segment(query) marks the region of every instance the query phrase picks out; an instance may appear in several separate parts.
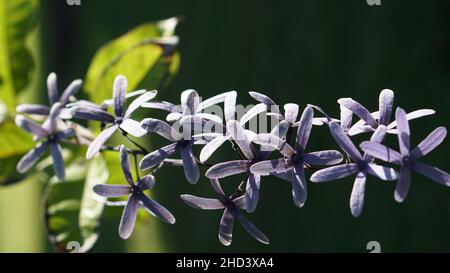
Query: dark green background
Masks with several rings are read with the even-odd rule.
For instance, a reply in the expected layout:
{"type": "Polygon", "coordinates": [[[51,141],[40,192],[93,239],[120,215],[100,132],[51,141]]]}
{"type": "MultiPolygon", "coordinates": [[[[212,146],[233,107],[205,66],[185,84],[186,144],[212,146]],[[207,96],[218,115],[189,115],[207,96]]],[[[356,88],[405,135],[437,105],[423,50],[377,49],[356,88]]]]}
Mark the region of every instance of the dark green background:
{"type": "MultiPolygon", "coordinates": [[[[308,103],[318,104],[332,115],[338,115],[337,98],[350,96],[373,110],[377,107],[379,91],[385,88],[394,89],[396,96],[395,103],[410,111],[420,108],[434,108],[438,114],[412,123],[412,143],[416,144],[436,127],[449,125],[450,77],[450,2],[446,0],[436,1],[382,1],[382,6],[368,6],[364,0],[328,1],[321,0],[299,1],[150,1],[146,0],[118,1],[102,0],[82,1],[82,7],[69,7],[62,1],[43,1],[41,11],[44,22],[42,27],[45,73],[56,70],[63,86],[74,78],[84,77],[92,57],[100,46],[141,23],[182,14],[185,19],[176,31],[181,39],[182,62],[180,72],[168,89],[161,92],[160,99],[178,102],[180,92],[193,87],[205,97],[236,89],[239,93],[238,101],[243,104],[253,103],[246,92],[253,90],[264,92],[281,104],[292,102],[298,103],[303,107],[308,103]]],[[[221,213],[196,210],[186,206],[178,198],[179,194],[188,193],[203,196],[213,196],[207,180],[203,179],[194,187],[186,183],[181,169],[167,168],[158,175],[159,186],[154,190],[158,200],[170,208],[178,220],[175,226],[160,224],[160,234],[149,234],[147,239],[162,238],[166,244],[165,251],[264,251],[329,252],[366,251],[366,243],[373,240],[381,242],[382,251],[450,251],[450,190],[414,173],[410,194],[404,204],[397,204],[393,198],[394,184],[370,178],[367,187],[365,208],[361,217],[355,220],[351,215],[348,205],[353,179],[346,179],[332,183],[319,185],[309,184],[309,196],[304,209],[295,208],[291,199],[290,185],[282,181],[268,178],[263,180],[260,203],[257,211],[248,217],[271,238],[271,246],[261,245],[246,234],[239,225],[235,225],[234,241],[231,247],[223,247],[216,238],[221,213]]],[[[116,231],[119,219],[112,219],[105,222],[97,251],[122,251],[121,243],[116,231]]],[[[336,147],[325,128],[318,128],[313,133],[310,144],[310,151],[336,147]]],[[[446,142],[424,160],[449,171],[448,153],[450,142],[446,142]]],[[[212,161],[232,159],[232,155],[226,146],[212,161]]],[[[228,190],[239,183],[238,176],[223,182],[228,190]]],[[[164,145],[159,138],[155,138],[154,146],[164,145]]]]}

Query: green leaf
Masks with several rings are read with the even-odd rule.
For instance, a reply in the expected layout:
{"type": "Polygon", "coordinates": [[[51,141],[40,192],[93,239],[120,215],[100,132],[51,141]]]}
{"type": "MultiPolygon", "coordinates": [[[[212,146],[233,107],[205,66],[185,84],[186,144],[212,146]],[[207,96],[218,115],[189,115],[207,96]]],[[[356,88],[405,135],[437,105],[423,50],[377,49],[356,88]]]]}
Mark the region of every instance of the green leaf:
{"type": "Polygon", "coordinates": [[[128,90],[133,90],[138,88],[145,88],[149,90],[162,87],[166,84],[173,74],[178,71],[179,61],[179,57],[175,50],[178,41],[178,37],[174,36],[174,31],[178,22],[178,18],[172,18],[162,21],[144,24],[133,29],[124,35],[110,42],[102,47],[96,54],[88,70],[84,86],[86,91],[94,102],[100,103],[104,100],[112,97],[112,88],[115,76],[122,74],[128,78],[128,90]]]}
{"type": "Polygon", "coordinates": [[[60,183],[54,177],[49,181],[44,199],[46,225],[49,235],[50,240],[56,249],[61,252],[67,252],[71,250],[71,246],[78,246],[81,248],[75,250],[78,252],[87,252],[93,247],[98,238],[98,231],[101,217],[104,207],[104,199],[97,196],[92,189],[95,184],[103,184],[107,182],[109,177],[109,172],[105,160],[101,157],[97,157],[89,161],[82,159],[77,160],[66,169],[66,181],[60,183]]]}
{"type": "Polygon", "coordinates": [[[34,64],[32,56],[26,45],[26,40],[29,35],[37,24],[38,4],[38,0],[2,0],[0,3],[0,96],[11,113],[14,110],[16,95],[28,85],[33,75],[34,68],[34,64]]]}

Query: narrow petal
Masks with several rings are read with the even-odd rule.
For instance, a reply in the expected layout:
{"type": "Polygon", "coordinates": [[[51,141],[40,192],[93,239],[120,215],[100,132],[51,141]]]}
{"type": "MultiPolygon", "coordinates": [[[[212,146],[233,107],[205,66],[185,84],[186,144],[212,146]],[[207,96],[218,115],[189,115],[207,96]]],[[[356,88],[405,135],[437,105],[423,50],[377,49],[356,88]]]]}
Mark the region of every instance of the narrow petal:
{"type": "Polygon", "coordinates": [[[232,236],[234,220],[233,216],[229,210],[225,209],[222,216],[220,223],[219,230],[219,239],[222,244],[226,246],[227,246],[231,245],[232,241],[232,236]]]}
{"type": "MultiPolygon", "coordinates": [[[[147,92],[148,91],[144,89],[140,89],[142,90],[139,90],[127,93],[125,97],[125,99],[127,99],[135,97],[143,94],[147,92]]],[[[109,100],[104,100],[101,105],[104,106],[106,106],[106,108],[110,108],[109,107],[114,105],[114,99],[107,99],[109,100]]]]}
{"type": "Polygon", "coordinates": [[[113,89],[114,110],[116,117],[122,117],[124,113],[124,108],[127,89],[128,81],[127,83],[127,78],[121,75],[120,75],[115,78],[113,89]]]}
{"type": "Polygon", "coordinates": [[[142,104],[147,102],[152,99],[157,95],[157,91],[150,91],[141,95],[132,102],[128,107],[125,113],[124,118],[127,118],[131,116],[137,109],[141,107],[142,104]]]}
{"type": "Polygon", "coordinates": [[[403,202],[407,195],[409,191],[410,187],[411,173],[411,169],[408,167],[402,166],[400,169],[400,176],[398,181],[396,187],[394,194],[394,199],[399,203],[403,202]]]}
{"type": "Polygon", "coordinates": [[[254,159],[255,156],[253,148],[242,126],[239,122],[234,120],[230,120],[227,125],[227,129],[233,139],[239,147],[242,152],[247,159],[254,159]]]}
{"type": "Polygon", "coordinates": [[[195,90],[191,89],[182,92],[181,97],[181,102],[183,114],[183,116],[191,115],[195,115],[195,112],[196,114],[199,103],[199,98],[198,94],[195,90]]]}
{"type": "Polygon", "coordinates": [[[360,146],[363,151],[368,154],[376,158],[377,158],[386,162],[400,164],[402,160],[402,155],[396,151],[389,148],[382,144],[368,141],[363,141],[360,146]]]}
{"type": "Polygon", "coordinates": [[[55,174],[59,181],[64,181],[65,177],[65,173],[64,160],[62,156],[61,147],[59,143],[51,143],[51,152],[53,163],[53,167],[55,174]]]}
{"type": "Polygon", "coordinates": [[[304,172],[303,166],[296,166],[292,171],[292,192],[293,200],[296,206],[300,208],[305,204],[307,197],[307,184],[304,172]]]}
{"type": "Polygon", "coordinates": [[[181,199],[188,205],[194,208],[198,209],[209,210],[213,210],[224,209],[225,207],[220,200],[216,199],[206,198],[197,197],[192,195],[186,194],[182,195],[181,194],[181,199]]]}
{"type": "Polygon", "coordinates": [[[286,121],[281,121],[271,130],[270,134],[274,135],[282,139],[285,138],[287,133],[289,129],[289,123],[286,121]]]}
{"type": "Polygon", "coordinates": [[[350,156],[350,158],[357,162],[362,161],[362,157],[361,154],[355,146],[349,137],[344,132],[338,123],[334,122],[330,122],[330,131],[333,137],[337,143],[342,149],[346,153],[350,156]]]}
{"type": "Polygon", "coordinates": [[[58,101],[58,94],[57,81],[57,77],[55,73],[50,73],[47,79],[47,83],[48,95],[50,105],[52,105],[56,102],[58,101]]]}
{"type": "Polygon", "coordinates": [[[200,175],[199,168],[197,164],[195,156],[193,154],[192,148],[188,145],[181,147],[181,151],[183,162],[183,164],[185,176],[189,183],[194,184],[198,182],[200,175]]]}
{"type": "Polygon", "coordinates": [[[299,105],[297,104],[291,103],[287,103],[289,104],[285,104],[284,107],[285,115],[284,113],[285,118],[288,122],[292,124],[296,122],[297,120],[298,115],[299,111],[299,105]]]}
{"type": "Polygon", "coordinates": [[[21,158],[16,168],[19,173],[24,173],[28,171],[39,159],[44,152],[45,152],[49,145],[49,142],[44,142],[37,144],[36,147],[31,150],[21,158]]]}
{"type": "MultiPolygon", "coordinates": [[[[436,113],[434,110],[430,109],[419,109],[421,110],[416,110],[407,114],[406,113],[406,118],[408,121],[435,114],[436,113]]],[[[388,129],[392,129],[397,127],[397,121],[394,121],[388,125],[388,129]]]]}
{"type": "Polygon", "coordinates": [[[211,179],[217,179],[222,178],[249,171],[252,162],[249,160],[233,160],[235,161],[230,161],[216,164],[210,168],[208,170],[205,175],[207,177],[211,179]]]}
{"type": "Polygon", "coordinates": [[[17,115],[15,119],[15,121],[16,125],[29,133],[41,138],[45,137],[49,134],[48,133],[42,126],[33,121],[28,119],[23,116],[19,115],[17,115]]]}
{"type": "Polygon", "coordinates": [[[237,93],[234,91],[230,91],[232,92],[229,92],[225,99],[224,106],[224,113],[226,122],[230,121],[231,120],[235,120],[236,104],[237,93]]]}
{"type": "Polygon", "coordinates": [[[360,126],[356,123],[347,131],[347,134],[350,136],[355,136],[364,133],[374,132],[374,129],[368,125],[367,126],[363,120],[363,122],[364,124],[360,126]]]}
{"type": "Polygon", "coordinates": [[[156,183],[155,179],[153,175],[147,175],[141,178],[140,179],[136,184],[142,191],[144,191],[148,189],[150,189],[154,187],[156,183]]]}
{"type": "Polygon", "coordinates": [[[107,128],[102,131],[97,137],[89,146],[88,150],[87,151],[86,158],[89,159],[93,158],[102,148],[106,141],[115,133],[118,128],[117,124],[107,128]]]}
{"type": "Polygon", "coordinates": [[[392,111],[394,99],[394,92],[389,89],[385,89],[381,91],[379,98],[379,118],[378,123],[382,125],[388,125],[390,121],[390,118],[392,111]]]}
{"type": "Polygon", "coordinates": [[[447,134],[447,131],[445,127],[439,127],[429,134],[416,148],[412,150],[411,155],[412,157],[417,159],[422,157],[426,155],[432,151],[443,142],[447,134]]]}
{"type": "Polygon", "coordinates": [[[152,152],[144,157],[142,159],[140,163],[140,169],[144,170],[152,167],[160,163],[165,159],[175,154],[178,149],[178,145],[177,143],[173,143],[169,145],[168,145],[157,150],[152,152]]]}
{"type": "Polygon", "coordinates": [[[340,124],[345,133],[347,133],[351,127],[352,124],[353,112],[347,108],[341,105],[340,106],[340,124]]]}
{"type": "Polygon", "coordinates": [[[74,118],[104,122],[109,123],[114,123],[115,119],[112,115],[105,111],[95,107],[87,106],[76,106],[72,108],[71,107],[72,115],[74,118]]]}
{"type": "MultiPolygon", "coordinates": [[[[374,143],[382,143],[385,137],[387,131],[386,130],[386,126],[382,125],[379,125],[378,127],[372,135],[370,141],[374,143]]],[[[374,159],[373,156],[370,155],[366,153],[363,156],[364,161],[369,162],[373,160],[374,159]]]]}
{"type": "Polygon", "coordinates": [[[363,172],[359,172],[356,177],[354,182],[352,191],[350,199],[350,206],[351,212],[354,217],[359,217],[361,214],[363,209],[364,203],[365,190],[366,180],[366,174],[363,172]]]}
{"type": "Polygon", "coordinates": [[[134,186],[134,183],[130,167],[129,157],[125,147],[124,145],[121,145],[120,150],[120,161],[123,173],[127,182],[132,186],[134,186]]]}
{"type": "Polygon", "coordinates": [[[367,168],[367,172],[381,179],[386,181],[390,181],[397,180],[398,178],[398,173],[392,168],[384,166],[382,166],[374,164],[368,164],[367,168]]]}
{"type": "Polygon", "coordinates": [[[287,164],[285,159],[275,159],[273,160],[269,160],[263,161],[253,164],[250,168],[250,170],[253,174],[258,175],[266,176],[269,175],[276,173],[285,173],[292,169],[291,165],[287,164]]]}
{"type": "MultiPolygon", "coordinates": [[[[230,92],[226,92],[212,97],[201,102],[199,105],[197,110],[198,112],[210,107],[218,104],[224,102],[226,97],[230,92]]],[[[231,92],[233,92],[232,90],[231,92]]]]}
{"type": "Polygon", "coordinates": [[[398,135],[398,139],[399,143],[400,151],[402,155],[409,155],[410,151],[410,130],[408,121],[406,117],[406,114],[404,110],[400,108],[397,108],[396,112],[396,116],[398,135]]]}
{"type": "Polygon", "coordinates": [[[338,103],[352,111],[352,112],[363,120],[369,125],[374,128],[375,128],[379,125],[378,124],[374,118],[372,117],[370,112],[363,106],[359,103],[350,98],[343,98],[338,100],[338,103]]]}
{"type": "Polygon", "coordinates": [[[259,175],[250,174],[248,179],[247,179],[245,195],[245,208],[248,213],[250,213],[254,212],[257,206],[259,198],[260,180],[261,180],[259,175]]]}
{"type": "Polygon", "coordinates": [[[171,112],[175,111],[176,107],[175,105],[169,102],[165,101],[160,101],[162,102],[147,102],[142,104],[141,107],[155,109],[163,110],[169,112],[171,112]]]}
{"type": "Polygon", "coordinates": [[[119,227],[119,234],[122,239],[128,239],[131,235],[134,229],[135,224],[137,215],[137,213],[139,206],[139,200],[136,195],[132,194],[129,198],[127,204],[124,209],[121,219],[119,227]]]}
{"type": "Polygon", "coordinates": [[[267,110],[267,106],[263,103],[261,103],[254,106],[249,110],[241,117],[240,122],[243,126],[244,125],[253,118],[267,110]]]}
{"type": "Polygon", "coordinates": [[[324,150],[326,151],[321,151],[308,153],[303,156],[303,161],[308,164],[314,166],[320,166],[335,165],[340,163],[343,159],[343,155],[339,152],[335,150],[324,150]]]}
{"type": "Polygon", "coordinates": [[[125,185],[120,185],[96,184],[93,189],[95,193],[101,196],[109,198],[115,198],[130,194],[131,192],[130,187],[125,185]]]}
{"type": "Polygon", "coordinates": [[[123,120],[119,127],[126,132],[131,135],[138,138],[144,136],[147,132],[148,131],[144,129],[139,122],[129,118],[123,120]]]}
{"type": "Polygon", "coordinates": [[[299,128],[298,126],[297,132],[295,150],[296,148],[297,153],[303,153],[305,150],[311,131],[312,127],[312,123],[314,112],[312,108],[308,106],[309,107],[306,107],[300,119],[299,128]]]}
{"type": "Polygon", "coordinates": [[[295,151],[287,142],[280,138],[272,134],[264,133],[260,133],[262,134],[258,134],[251,140],[255,143],[260,145],[264,147],[272,147],[276,149],[283,155],[287,157],[292,157],[295,153],[295,151]]]}
{"type": "Polygon", "coordinates": [[[249,94],[252,98],[261,103],[263,103],[269,106],[276,105],[276,103],[269,97],[263,94],[256,92],[253,91],[249,92],[249,94]]]}
{"type": "Polygon", "coordinates": [[[48,132],[53,133],[57,131],[57,127],[59,118],[59,115],[61,111],[61,104],[58,102],[57,102],[51,107],[50,112],[48,117],[44,122],[42,126],[42,127],[48,131],[48,132]]]}
{"type": "Polygon", "coordinates": [[[82,85],[82,80],[80,79],[79,79],[72,81],[72,82],[63,92],[59,100],[60,101],[62,105],[66,105],[69,101],[70,97],[74,95],[80,90],[82,85]]]}
{"type": "Polygon", "coordinates": [[[143,193],[139,195],[140,202],[141,201],[142,202],[144,206],[151,214],[165,222],[170,224],[174,224],[176,222],[175,218],[169,210],[168,210],[157,202],[148,197],[144,194],[143,193]]]}
{"type": "Polygon", "coordinates": [[[264,244],[269,244],[270,240],[257,228],[246,218],[244,217],[240,211],[236,209],[232,211],[233,216],[239,221],[242,226],[247,232],[249,234],[255,239],[260,242],[264,244]]]}
{"type": "Polygon", "coordinates": [[[183,117],[183,114],[180,112],[171,112],[173,113],[169,113],[166,117],[166,121],[169,122],[175,122],[179,120],[183,117]]]}
{"type": "Polygon", "coordinates": [[[50,110],[49,106],[30,104],[21,104],[16,107],[16,112],[19,113],[33,115],[41,115],[45,116],[49,114],[50,110]]]}
{"type": "Polygon", "coordinates": [[[450,187],[450,175],[444,171],[436,167],[432,166],[430,166],[427,164],[416,161],[415,161],[412,166],[413,169],[417,172],[442,185],[450,187]]]}
{"type": "Polygon", "coordinates": [[[179,132],[172,128],[172,126],[165,122],[157,119],[149,118],[147,118],[141,121],[141,127],[150,132],[156,133],[161,136],[171,141],[176,141],[180,140],[182,136],[181,136],[179,132]]]}
{"type": "Polygon", "coordinates": [[[191,115],[183,116],[180,120],[180,122],[183,126],[183,130],[194,130],[202,132],[224,132],[225,130],[223,124],[214,120],[207,118],[206,119],[204,115],[200,115],[196,114],[198,115],[191,115]]]}
{"type": "Polygon", "coordinates": [[[317,183],[320,182],[327,182],[347,177],[356,173],[360,170],[357,164],[352,163],[350,164],[335,166],[323,169],[316,172],[311,176],[310,180],[317,183]]]}
{"type": "Polygon", "coordinates": [[[200,156],[200,161],[202,162],[206,162],[211,156],[222,144],[226,142],[229,138],[228,136],[218,136],[205,145],[201,151],[200,156]]]}

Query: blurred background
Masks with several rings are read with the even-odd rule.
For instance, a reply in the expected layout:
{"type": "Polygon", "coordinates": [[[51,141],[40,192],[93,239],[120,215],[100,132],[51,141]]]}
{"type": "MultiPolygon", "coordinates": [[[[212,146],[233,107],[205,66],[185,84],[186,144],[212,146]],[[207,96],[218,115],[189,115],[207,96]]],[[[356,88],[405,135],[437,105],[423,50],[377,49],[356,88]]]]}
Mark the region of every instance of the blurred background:
{"type": "MultiPolygon", "coordinates": [[[[203,1],[199,0],[183,1],[154,0],[112,1],[107,0],[81,1],[81,6],[68,6],[65,1],[42,0],[39,7],[41,21],[35,45],[39,53],[39,80],[33,93],[32,101],[46,102],[45,77],[52,71],[58,72],[60,86],[67,86],[74,78],[83,78],[94,55],[101,46],[141,23],[179,16],[184,18],[176,32],[180,39],[181,66],[178,74],[169,86],[160,92],[159,99],[177,103],[182,90],[194,88],[205,98],[230,90],[238,91],[238,102],[242,104],[254,103],[246,92],[254,90],[267,94],[280,104],[295,102],[303,107],[308,103],[317,104],[335,117],[340,111],[336,101],[340,97],[353,97],[371,110],[378,108],[378,93],[386,87],[395,90],[395,106],[401,106],[408,111],[424,108],[436,109],[437,115],[411,122],[412,142],[416,144],[438,126],[450,127],[450,35],[450,2],[446,0],[426,1],[381,1],[381,6],[369,6],[365,0],[337,1],[267,1],[255,0],[203,1]]],[[[349,200],[353,182],[351,178],[321,185],[309,184],[309,195],[305,208],[297,209],[292,202],[290,185],[277,179],[263,178],[259,207],[249,219],[271,239],[271,245],[261,245],[246,234],[239,224],[235,225],[232,245],[226,248],[219,243],[217,235],[221,213],[216,211],[202,211],[187,207],[178,196],[184,193],[207,197],[214,196],[207,179],[202,178],[195,187],[185,181],[182,169],[167,167],[158,173],[158,185],[152,195],[173,212],[177,219],[176,225],[166,225],[152,217],[142,220],[130,241],[122,241],[116,233],[120,218],[104,215],[100,231],[100,238],[93,252],[228,252],[266,252],[367,252],[366,246],[369,241],[379,241],[383,252],[450,252],[450,190],[414,173],[410,192],[404,204],[397,204],[393,198],[395,183],[381,182],[371,176],[368,180],[364,211],[357,220],[350,215],[349,200]]],[[[44,252],[53,250],[47,239],[41,216],[40,206],[43,183],[30,179],[23,183],[0,188],[0,252],[44,252]]],[[[314,128],[309,151],[336,148],[326,128],[314,128]]],[[[424,160],[450,172],[448,156],[450,144],[448,140],[424,160]]],[[[217,162],[234,159],[228,146],[224,146],[210,161],[217,162]]],[[[230,191],[240,183],[238,175],[223,181],[224,188],[230,191]]],[[[157,136],[152,141],[152,147],[159,147],[165,143],[157,136]]],[[[365,138],[355,138],[356,144],[365,138]]],[[[392,138],[389,145],[396,145],[392,138]]]]}

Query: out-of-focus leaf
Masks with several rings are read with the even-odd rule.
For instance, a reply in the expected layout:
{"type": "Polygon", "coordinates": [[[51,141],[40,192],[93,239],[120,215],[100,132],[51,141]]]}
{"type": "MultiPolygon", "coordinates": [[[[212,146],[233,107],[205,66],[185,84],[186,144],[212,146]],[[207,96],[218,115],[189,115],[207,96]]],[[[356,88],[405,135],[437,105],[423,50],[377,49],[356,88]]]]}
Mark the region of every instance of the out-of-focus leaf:
{"type": "Polygon", "coordinates": [[[0,124],[6,120],[8,112],[8,110],[5,104],[1,99],[0,102],[0,124]]]}
{"type": "Polygon", "coordinates": [[[109,176],[109,172],[105,160],[101,157],[97,157],[89,161],[82,159],[77,160],[66,169],[66,181],[58,182],[56,178],[52,178],[49,183],[46,192],[44,205],[46,224],[50,240],[57,250],[61,252],[73,251],[72,246],[80,246],[74,251],[81,252],[87,252],[93,247],[98,237],[98,231],[100,220],[104,206],[104,200],[96,195],[92,189],[93,185],[106,183],[109,176]]]}
{"type": "Polygon", "coordinates": [[[34,68],[34,64],[32,56],[26,45],[26,40],[28,36],[37,24],[38,4],[38,0],[22,0],[8,1],[2,0],[0,3],[0,96],[11,113],[14,110],[16,95],[21,91],[29,84],[34,68]]]}
{"type": "Polygon", "coordinates": [[[178,18],[172,18],[162,21],[144,24],[135,28],[124,35],[110,42],[101,48],[95,56],[89,68],[86,76],[85,87],[86,92],[91,95],[91,100],[97,103],[101,102],[112,97],[112,85],[116,76],[120,74],[125,75],[128,79],[128,90],[132,90],[138,87],[146,88],[150,90],[164,86],[174,73],[178,72],[179,58],[175,50],[178,43],[178,37],[174,36],[174,31],[178,22],[178,18]]]}

